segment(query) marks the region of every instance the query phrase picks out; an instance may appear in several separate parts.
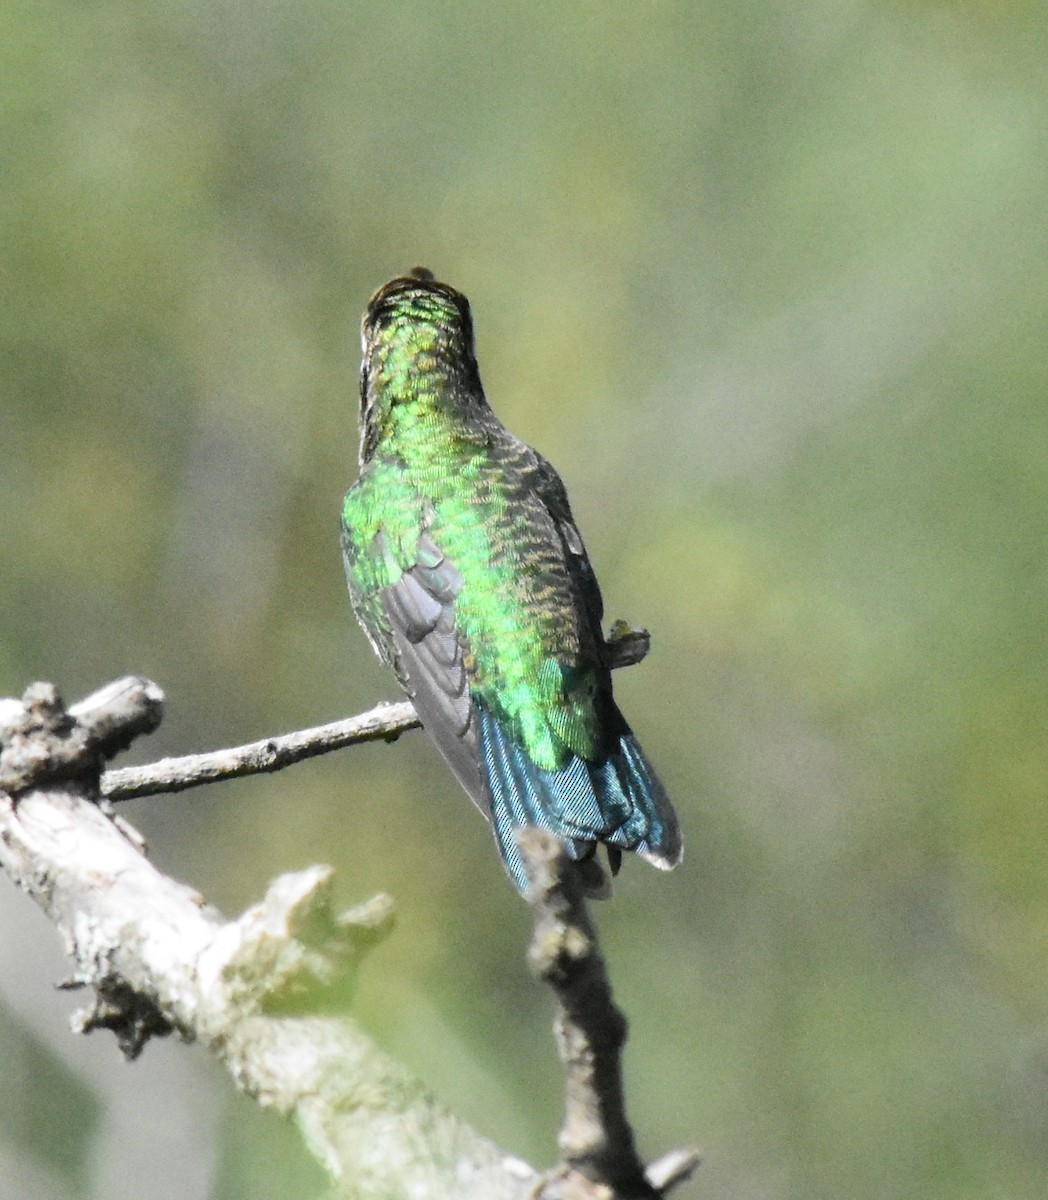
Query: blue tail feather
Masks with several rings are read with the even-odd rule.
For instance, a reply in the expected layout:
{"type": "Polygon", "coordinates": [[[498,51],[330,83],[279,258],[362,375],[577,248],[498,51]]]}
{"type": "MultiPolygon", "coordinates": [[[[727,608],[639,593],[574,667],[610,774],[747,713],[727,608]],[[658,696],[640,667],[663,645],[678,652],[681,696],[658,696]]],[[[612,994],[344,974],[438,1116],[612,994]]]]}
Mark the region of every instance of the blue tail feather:
{"type": "Polygon", "coordinates": [[[560,770],[550,771],[537,766],[491,713],[479,704],[477,710],[482,770],[489,791],[494,832],[509,873],[521,892],[527,891],[527,879],[514,831],[525,825],[537,826],[562,838],[572,859],[589,858],[598,842],[638,852],[660,866],[673,866],[680,857],[680,839],[673,811],[658,780],[629,729],[622,723],[622,733],[605,758],[594,762],[575,755],[560,770]]]}

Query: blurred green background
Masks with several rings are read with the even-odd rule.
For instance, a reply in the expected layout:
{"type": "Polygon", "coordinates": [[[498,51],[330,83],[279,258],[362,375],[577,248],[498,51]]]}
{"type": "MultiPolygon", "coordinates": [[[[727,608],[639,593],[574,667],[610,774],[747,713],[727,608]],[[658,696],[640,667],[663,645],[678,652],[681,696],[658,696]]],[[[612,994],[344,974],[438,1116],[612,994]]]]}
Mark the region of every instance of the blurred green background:
{"type": "MultiPolygon", "coordinates": [[[[1048,1193],[1048,748],[1048,355],[1048,21],[1041,3],[870,0],[533,3],[8,1],[0,11],[0,695],[52,678],[70,700],[129,670],[156,678],[170,697],[166,722],[137,758],[216,747],[346,715],[397,693],[349,615],[336,539],[338,501],[355,474],[359,312],[375,286],[418,261],[470,295],[486,389],[499,415],[561,469],[613,617],[650,626],[654,652],[616,682],[621,702],[681,809],[686,863],[669,878],[630,860],[599,920],[618,997],[632,1020],[626,1082],[644,1154],[698,1141],[707,1161],[681,1196],[739,1200],[1043,1199],[1048,1193]]],[[[528,914],[501,873],[489,834],[427,741],[417,734],[250,781],[127,806],[160,863],[232,914],[259,897],[271,875],[318,860],[334,862],[346,904],[385,888],[398,900],[398,932],[366,964],[351,1008],[376,1037],[480,1129],[538,1164],[552,1161],[561,1100],[546,997],[523,963],[528,914]]],[[[0,885],[0,1198],[214,1200],[316,1195],[322,1182],[277,1121],[238,1100],[202,1051],[160,1043],[125,1068],[109,1038],[71,1039],[56,939],[28,901],[0,885]]]]}

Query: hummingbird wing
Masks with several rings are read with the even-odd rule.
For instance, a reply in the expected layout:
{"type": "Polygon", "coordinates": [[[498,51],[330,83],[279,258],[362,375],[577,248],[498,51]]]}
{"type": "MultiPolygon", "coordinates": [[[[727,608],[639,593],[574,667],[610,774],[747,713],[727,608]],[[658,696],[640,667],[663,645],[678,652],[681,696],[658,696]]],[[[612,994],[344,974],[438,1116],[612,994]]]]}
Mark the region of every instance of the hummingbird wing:
{"type": "Polygon", "coordinates": [[[401,514],[400,535],[411,525],[417,530],[423,523],[424,505],[399,473],[380,462],[383,477],[376,482],[374,469],[365,471],[344,498],[341,538],[346,576],[354,612],[378,656],[393,669],[427,729],[467,791],[485,814],[489,815],[477,761],[477,736],[465,665],[465,646],[455,626],[454,602],[463,584],[460,573],[425,531],[413,538],[388,534],[384,521],[392,512],[401,514]],[[383,489],[395,494],[382,506],[383,489]]]}
{"type": "MultiPolygon", "coordinates": [[[[401,571],[393,583],[381,590],[380,603],[388,626],[392,665],[425,726],[462,785],[487,818],[490,814],[479,765],[477,725],[466,664],[467,647],[455,624],[455,600],[463,585],[461,573],[425,531],[419,536],[416,560],[401,571]]],[[[389,556],[390,549],[381,530],[376,539],[376,552],[389,556]]]]}
{"type": "Polygon", "coordinates": [[[661,783],[614,699],[608,654],[602,626],[604,607],[599,585],[575,522],[562,480],[551,464],[537,454],[536,491],[554,522],[563,545],[575,599],[575,609],[582,657],[595,666],[596,680],[593,702],[602,739],[588,759],[590,784],[602,816],[604,828],[596,824],[597,836],[606,843],[613,873],[617,872],[621,849],[633,850],[661,869],[673,869],[682,859],[682,839],[677,815],[661,783]]]}
{"type": "Polygon", "coordinates": [[[607,655],[602,626],[604,608],[602,594],[583,542],[574,520],[567,494],[560,476],[548,461],[536,454],[536,493],[553,523],[561,544],[574,595],[574,608],[585,657],[590,663],[602,665],[610,692],[610,671],[607,666],[607,655]]]}

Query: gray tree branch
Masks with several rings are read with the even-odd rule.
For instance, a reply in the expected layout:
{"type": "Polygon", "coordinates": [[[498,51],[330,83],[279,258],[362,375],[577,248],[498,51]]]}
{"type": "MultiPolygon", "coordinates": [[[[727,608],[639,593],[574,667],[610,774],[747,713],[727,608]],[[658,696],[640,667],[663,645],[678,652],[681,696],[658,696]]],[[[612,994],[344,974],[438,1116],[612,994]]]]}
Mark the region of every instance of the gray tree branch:
{"type": "Polygon", "coordinates": [[[560,1031],[569,1095],[562,1168],[546,1176],[505,1152],[454,1116],[348,1019],[313,1015],[307,994],[355,972],[365,951],[391,928],[391,902],[382,895],[338,916],[330,908],[331,869],[317,866],[275,879],[263,901],[229,922],[188,887],[161,874],[147,859],[140,836],[108,811],[98,789],[102,760],[160,722],[163,693],[147,680],[119,680],[66,712],[51,684],[34,684],[20,701],[0,700],[0,866],[49,915],[76,967],[68,986],[93,989],[92,1001],[73,1019],[76,1030],[111,1029],[125,1054],[134,1058],[150,1037],[172,1033],[204,1043],[226,1066],[238,1087],[296,1121],[308,1146],[330,1175],[338,1194],[367,1198],[409,1194],[422,1200],[628,1199],[661,1195],[691,1172],[696,1160],[686,1152],[666,1156],[644,1172],[637,1158],[622,1106],[617,1062],[625,1025],[613,1004],[583,901],[573,889],[557,848],[540,841],[526,849],[537,879],[532,900],[537,924],[532,957],[561,1000],[560,1031]],[[575,999],[592,986],[587,980],[604,980],[581,1009],[575,999]]]}

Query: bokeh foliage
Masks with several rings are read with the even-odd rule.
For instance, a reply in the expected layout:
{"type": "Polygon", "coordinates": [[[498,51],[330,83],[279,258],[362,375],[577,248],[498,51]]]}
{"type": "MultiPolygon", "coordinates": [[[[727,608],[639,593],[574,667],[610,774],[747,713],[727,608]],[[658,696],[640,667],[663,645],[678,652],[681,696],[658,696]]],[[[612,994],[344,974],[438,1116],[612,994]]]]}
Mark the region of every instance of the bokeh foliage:
{"type": "MultiPolygon", "coordinates": [[[[700,1138],[708,1157],[690,1196],[1043,1200],[1048,1191],[1048,870],[1048,573],[1048,221],[1048,23],[1039,4],[860,0],[532,4],[172,1],[13,2],[0,9],[0,694],[49,677],[72,698],[129,669],[149,674],[169,693],[169,717],[140,757],[227,744],[352,712],[395,692],[348,615],[335,536],[339,496],[355,472],[356,321],[371,289],[419,261],[471,295],[484,379],[497,411],[563,471],[610,610],[654,630],[652,658],[617,681],[622,702],[681,807],[689,849],[684,867],[668,879],[630,862],[600,923],[632,1034],[628,1065],[633,1113],[646,1151],[700,1138]]],[[[336,863],[347,902],[384,887],[398,897],[399,931],[366,967],[353,1008],[381,1040],[483,1129],[536,1161],[550,1160],[559,1101],[545,998],[521,962],[526,919],[479,820],[425,740],[416,735],[265,779],[132,807],[159,860],[231,911],[255,899],[271,874],[323,858],[336,863]]],[[[20,1074],[30,1111],[63,1113],[60,1071],[20,1074]]],[[[247,1132],[214,1153],[216,1198],[252,1156],[247,1132]]],[[[96,1194],[67,1142],[50,1166],[79,1196],[96,1194]]],[[[0,1012],[0,1064],[22,1054],[21,1019],[0,1012]]],[[[153,1200],[189,1199],[174,1156],[158,1177],[153,1200]]],[[[41,1155],[8,1125],[0,1143],[41,1155]]],[[[81,1141],[99,1117],[85,1096],[81,1141]]]]}

